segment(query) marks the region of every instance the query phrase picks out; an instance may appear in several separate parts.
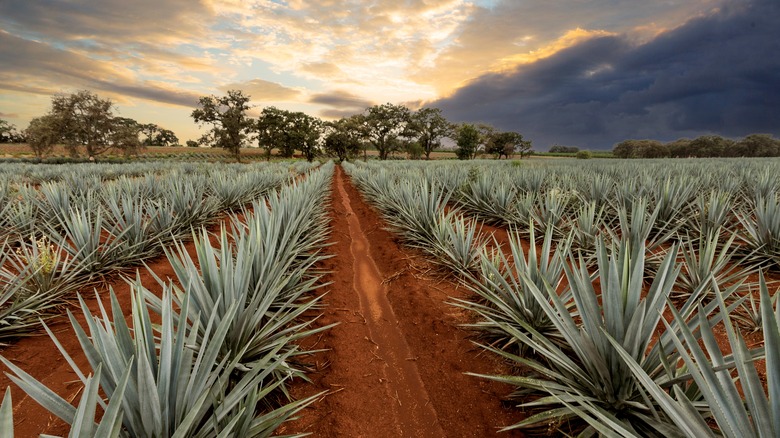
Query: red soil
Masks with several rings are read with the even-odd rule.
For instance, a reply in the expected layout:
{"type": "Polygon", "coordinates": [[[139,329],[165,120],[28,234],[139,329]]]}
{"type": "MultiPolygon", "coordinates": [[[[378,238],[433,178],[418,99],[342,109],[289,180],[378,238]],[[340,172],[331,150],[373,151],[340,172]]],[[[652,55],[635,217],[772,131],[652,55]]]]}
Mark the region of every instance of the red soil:
{"type": "MultiPolygon", "coordinates": [[[[317,348],[328,348],[314,359],[321,368],[310,375],[314,385],[301,382],[293,385],[293,392],[298,398],[330,390],[325,397],[305,410],[298,421],[286,425],[280,433],[309,432],[314,436],[375,437],[416,436],[480,437],[496,436],[498,428],[519,421],[518,411],[502,405],[501,401],[513,388],[463,374],[467,372],[498,374],[509,372],[502,363],[469,342],[470,333],[458,326],[471,321],[470,316],[444,302],[453,297],[465,298],[468,292],[453,283],[424,275],[429,265],[401,246],[396,237],[383,229],[384,224],[343,174],[341,168],[337,168],[333,188],[334,199],[330,208],[332,230],[330,252],[336,256],[324,262],[323,267],[332,272],[323,279],[332,283],[324,300],[327,305],[319,324],[341,323],[318,340],[317,348]]],[[[518,436],[504,432],[501,436],[518,436]]]]}

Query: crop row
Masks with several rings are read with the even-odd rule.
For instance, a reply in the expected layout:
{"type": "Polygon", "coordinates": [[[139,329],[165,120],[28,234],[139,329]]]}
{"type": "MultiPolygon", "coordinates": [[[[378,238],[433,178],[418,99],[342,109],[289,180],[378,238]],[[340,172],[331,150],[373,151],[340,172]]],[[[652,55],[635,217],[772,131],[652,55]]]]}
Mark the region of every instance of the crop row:
{"type": "Polygon", "coordinates": [[[284,166],[263,166],[248,167],[240,173],[231,168],[216,168],[200,173],[171,168],[167,172],[139,177],[121,176],[114,179],[106,179],[93,175],[81,178],[69,177],[45,183],[39,186],[7,184],[0,197],[0,344],[23,334],[37,325],[38,318],[54,312],[68,294],[120,268],[139,264],[144,260],[162,253],[162,247],[173,239],[188,236],[191,229],[214,220],[220,212],[237,208],[274,190],[295,176],[284,166]]]}
{"type": "MultiPolygon", "coordinates": [[[[327,217],[322,205],[326,203],[333,164],[329,163],[309,173],[306,178],[252,202],[251,208],[242,208],[217,235],[213,245],[205,228],[192,232],[197,256],[193,260],[177,237],[165,252],[175,271],[174,279],[157,279],[164,292],[158,297],[137,280],[132,283],[133,312],[126,318],[111,291],[111,309],[94,316],[79,297],[87,325],[85,331],[68,312],[92,371],[89,375],[78,369],[52,333],[48,332],[85,386],[77,409],[6,359],[1,360],[14,374],[13,381],[53,413],[73,426],[69,436],[129,436],[186,437],[270,436],[279,425],[318,397],[275,403],[289,379],[302,375],[299,357],[309,352],[301,351],[294,341],[327,328],[311,328],[312,319],[301,319],[302,315],[317,305],[319,298],[312,295],[319,285],[319,273],[312,268],[321,258],[328,230],[327,217]],[[100,423],[94,424],[94,415],[99,405],[104,412],[100,423]],[[106,400],[97,395],[101,390],[106,400]]],[[[9,391],[0,411],[0,424],[11,425],[9,391]]]]}
{"type": "Polygon", "coordinates": [[[761,166],[719,161],[645,167],[604,164],[579,169],[563,164],[544,168],[480,165],[465,168],[448,165],[372,164],[344,165],[365,196],[381,210],[391,228],[438,263],[452,269],[474,293],[469,300],[454,300],[453,304],[473,311],[485,347],[510,362],[516,372],[507,376],[480,376],[512,385],[528,417],[507,429],[519,428],[529,433],[560,433],[614,436],[772,436],[778,428],[780,377],[780,314],[763,274],[777,267],[777,254],[769,245],[780,235],[770,228],[766,242],[751,241],[760,221],[777,217],[764,207],[778,208],[777,185],[766,169],[776,170],[776,162],[761,166]],[[482,233],[480,219],[509,226],[507,247],[501,248],[482,233]],[[737,321],[763,332],[763,348],[748,348],[737,321]],[[765,358],[767,382],[764,386],[754,362],[765,358]],[[723,336],[731,348],[722,352],[716,341],[723,336]],[[728,209],[713,206],[725,197],[728,209]],[[757,272],[758,281],[750,283],[747,278],[757,272]]]}

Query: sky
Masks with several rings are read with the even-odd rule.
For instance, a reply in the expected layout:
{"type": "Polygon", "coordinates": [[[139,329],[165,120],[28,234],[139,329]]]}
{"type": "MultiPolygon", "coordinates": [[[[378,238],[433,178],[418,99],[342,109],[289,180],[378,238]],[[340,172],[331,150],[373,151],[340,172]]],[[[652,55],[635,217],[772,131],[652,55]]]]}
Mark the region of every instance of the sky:
{"type": "Polygon", "coordinates": [[[30,119],[48,112],[52,95],[87,89],[114,101],[119,115],[174,130],[182,141],[198,138],[203,130],[189,117],[200,96],[224,94],[235,88],[252,97],[253,116],[269,105],[331,119],[358,113],[370,105],[386,103],[439,107],[452,122],[482,122],[520,133],[540,152],[555,144],[603,150],[626,138],[650,138],[666,141],[711,133],[736,138],[752,133],[770,133],[780,138],[780,0],[377,0],[371,1],[297,0],[0,0],[0,118],[25,129],[30,119]]]}

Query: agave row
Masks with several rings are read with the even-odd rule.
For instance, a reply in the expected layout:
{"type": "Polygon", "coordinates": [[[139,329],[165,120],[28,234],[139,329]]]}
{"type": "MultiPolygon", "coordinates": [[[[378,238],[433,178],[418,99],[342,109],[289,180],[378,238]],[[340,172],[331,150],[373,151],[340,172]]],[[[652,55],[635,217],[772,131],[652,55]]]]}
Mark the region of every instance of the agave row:
{"type": "MultiPolygon", "coordinates": [[[[455,176],[433,177],[426,167],[346,166],[361,189],[387,216],[388,222],[410,240],[428,235],[427,229],[452,226],[429,212],[433,203],[442,211],[449,194],[436,192],[439,187],[460,187],[449,192],[456,197],[465,192],[459,206],[479,212],[482,219],[518,225],[505,219],[521,216],[531,226],[510,232],[509,255],[477,244],[479,262],[457,271],[475,294],[474,300],[458,300],[453,304],[473,310],[480,318],[473,326],[483,329],[487,348],[523,369],[523,374],[485,377],[513,385],[531,416],[507,429],[519,428],[531,432],[616,436],[770,436],[777,431],[780,358],[769,359],[779,348],[776,300],[771,297],[762,275],[758,285],[762,295],[758,306],[749,294],[754,322],[764,329],[766,350],[749,350],[734,326],[737,307],[745,305],[745,278],[759,268],[754,252],[768,251],[764,244],[748,252],[734,244],[736,233],[723,230],[735,221],[726,217],[717,205],[733,205],[718,192],[703,194],[709,201],[695,218],[698,226],[690,227],[678,217],[685,204],[677,198],[693,199],[693,190],[668,180],[653,192],[638,181],[611,200],[576,196],[576,202],[582,202],[576,222],[586,226],[568,232],[560,225],[559,200],[573,196],[549,191],[528,207],[528,215],[517,215],[517,203],[503,199],[491,203],[479,197],[507,197],[504,188],[490,192],[479,184],[478,172],[457,172],[466,178],[467,189],[455,176]],[[380,193],[407,186],[405,193],[418,193],[415,204],[395,205],[380,193]],[[714,327],[723,320],[733,354],[723,354],[714,341],[714,327]],[[756,358],[767,358],[768,391],[762,384],[754,366],[756,358]],[[746,397],[741,397],[730,374],[736,368],[746,397]],[[612,210],[618,217],[609,224],[603,220],[612,210]],[[536,231],[541,235],[541,252],[534,245],[536,231]],[[532,239],[527,252],[521,244],[526,236],[532,239]],[[432,203],[419,202],[428,196],[439,201],[432,203]],[[712,417],[717,425],[714,429],[705,420],[712,417]],[[673,315],[669,322],[661,317],[664,313],[673,315]]],[[[750,190],[762,196],[771,196],[777,188],[760,171],[750,190]]],[[[592,193],[605,191],[605,177],[593,180],[592,193]]],[[[542,189],[544,178],[526,177],[530,185],[542,189]]],[[[429,249],[429,255],[447,259],[447,251],[429,249]]],[[[436,245],[435,239],[419,240],[421,246],[436,245]]],[[[442,264],[456,266],[446,259],[442,264]]]]}
{"type": "Polygon", "coordinates": [[[0,217],[4,234],[0,270],[0,321],[3,329],[0,333],[0,342],[25,334],[44,315],[60,303],[63,296],[86,285],[100,276],[160,254],[163,246],[176,238],[187,237],[193,228],[211,221],[223,210],[236,209],[274,190],[294,176],[285,165],[256,165],[239,172],[232,167],[208,170],[203,173],[191,172],[194,168],[171,169],[165,174],[131,178],[123,176],[107,182],[98,178],[79,180],[79,184],[69,185],[67,181],[43,183],[40,187],[20,186],[2,209],[0,217]]]}
{"type": "MultiPolygon", "coordinates": [[[[196,234],[198,269],[178,241],[166,254],[176,269],[176,281],[158,279],[164,290],[158,298],[137,280],[132,283],[132,325],[128,325],[112,290],[110,313],[101,306],[99,315],[93,315],[79,296],[88,332],[67,312],[92,369],[91,376],[79,370],[51,332],[50,336],[86,387],[77,409],[4,358],[0,358],[15,374],[10,378],[33,398],[72,426],[70,436],[197,437],[246,437],[269,436],[283,423],[320,396],[277,404],[277,396],[289,379],[304,375],[295,365],[298,357],[307,352],[299,351],[294,341],[327,328],[311,328],[312,321],[301,318],[303,313],[316,307],[319,299],[311,293],[320,286],[313,264],[321,259],[328,225],[321,207],[326,201],[333,163],[311,173],[303,182],[294,185],[242,212],[243,220],[233,219],[230,232],[223,226],[215,248],[204,230],[196,234]],[[100,423],[94,423],[94,413],[99,405],[105,411],[100,423]],[[106,401],[99,396],[98,388],[106,395],[106,401]]],[[[0,424],[10,424],[10,394],[0,409],[0,424]]]]}

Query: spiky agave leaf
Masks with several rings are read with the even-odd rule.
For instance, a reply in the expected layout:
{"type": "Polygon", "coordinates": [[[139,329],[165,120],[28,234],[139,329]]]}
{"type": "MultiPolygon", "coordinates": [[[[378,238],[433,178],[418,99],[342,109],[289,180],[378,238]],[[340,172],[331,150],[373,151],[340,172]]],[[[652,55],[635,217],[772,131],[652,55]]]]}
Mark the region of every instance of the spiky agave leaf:
{"type": "MultiPolygon", "coordinates": [[[[519,331],[523,331],[526,324],[548,339],[561,345],[563,340],[555,325],[525,285],[525,281],[530,280],[542,291],[557,290],[563,279],[563,267],[569,246],[569,240],[560,241],[553,250],[553,233],[549,231],[545,233],[541,251],[537,253],[536,245],[531,243],[527,252],[523,249],[522,240],[518,231],[509,232],[510,257],[500,250],[493,252],[482,251],[479,269],[466,279],[466,285],[480,300],[453,299],[453,304],[473,311],[482,316],[482,320],[469,326],[485,331],[489,343],[504,350],[523,353],[528,349],[527,345],[519,341],[512,333],[508,333],[503,329],[504,325],[508,325],[519,331]]],[[[530,229],[531,242],[534,242],[534,228],[531,224],[530,229]]],[[[564,296],[563,301],[568,301],[564,296]]]]}
{"type": "Polygon", "coordinates": [[[738,219],[742,226],[743,238],[747,245],[765,258],[771,261],[776,267],[780,267],[780,198],[776,195],[772,196],[758,197],[753,204],[753,208],[749,211],[738,215],[738,219]]]}
{"type": "Polygon", "coordinates": [[[0,345],[19,337],[31,334],[39,325],[39,319],[53,315],[57,307],[61,305],[63,295],[82,285],[77,276],[79,271],[70,260],[61,260],[58,253],[49,260],[42,260],[35,243],[22,242],[15,252],[5,241],[0,247],[0,345]],[[32,244],[33,250],[27,246],[32,244]]]}
{"type": "MultiPolygon", "coordinates": [[[[554,420],[560,420],[585,433],[595,431],[585,420],[618,418],[626,429],[645,436],[667,435],[675,436],[676,426],[650,398],[612,344],[612,339],[623,347],[659,385],[664,386],[680,381],[686,391],[695,396],[697,388],[687,385],[684,370],[676,369],[677,355],[668,334],[664,333],[655,343],[651,341],[658,325],[679,268],[675,263],[676,249],[672,248],[661,264],[649,288],[644,291],[644,249],[633,250],[627,240],[610,256],[603,241],[598,244],[598,276],[601,294],[597,293],[590,273],[582,262],[571,260],[572,265],[564,267],[574,305],[572,309],[550,288],[542,292],[527,275],[522,277],[531,293],[559,331],[566,344],[565,348],[560,347],[525,323],[521,324],[523,331],[504,325],[507,330],[539,354],[540,360],[513,358],[534,372],[532,377],[508,376],[490,378],[518,386],[520,395],[529,396],[535,394],[540,398],[524,406],[546,410],[516,424],[512,428],[534,429],[554,420]],[[588,418],[580,419],[578,411],[587,412],[588,418]],[[566,404],[577,408],[571,410],[566,404]]],[[[693,300],[680,311],[689,316],[695,309],[693,300]]],[[[688,324],[695,328],[699,321],[693,321],[688,324]]]]}
{"type": "Polygon", "coordinates": [[[14,438],[13,416],[11,392],[10,387],[7,387],[5,393],[3,400],[0,404],[0,438],[14,438]]]}
{"type": "MultiPolygon", "coordinates": [[[[240,426],[256,432],[255,436],[268,436],[274,428],[314,399],[307,399],[276,409],[269,409],[259,418],[255,413],[260,401],[280,383],[266,384],[267,377],[287,358],[276,349],[272,351],[237,383],[231,383],[230,375],[236,371],[236,361],[216,360],[230,323],[228,318],[216,325],[213,315],[198,343],[199,320],[195,319],[194,326],[174,325],[174,313],[170,295],[164,292],[163,301],[167,306],[162,315],[162,325],[158,333],[154,328],[141,292],[133,291],[133,328],[127,325],[115,295],[111,290],[112,319],[101,305],[100,316],[91,316],[85,302],[81,301],[90,335],[69,315],[82,348],[94,370],[100,369],[100,387],[109,399],[108,411],[116,401],[121,402],[122,424],[131,436],[179,436],[210,437],[221,436],[240,426]],[[128,383],[123,393],[119,392],[126,377],[128,383]]],[[[32,392],[44,401],[44,406],[63,419],[75,418],[77,410],[3,358],[4,363],[18,375],[20,383],[27,384],[32,392]]],[[[85,385],[88,380],[49,330],[54,343],[85,385]]],[[[189,316],[189,303],[185,301],[180,311],[189,316]]],[[[104,402],[98,398],[97,402],[106,409],[104,402]]]]}
{"type": "MultiPolygon", "coordinates": [[[[713,330],[713,324],[708,324],[700,311],[697,317],[700,321],[701,341],[685,324],[680,324],[683,330],[673,335],[673,339],[693,378],[701,389],[702,396],[707,402],[707,410],[694,409],[690,401],[684,397],[673,399],[665,392],[654,386],[652,381],[626,352],[618,349],[634,373],[672,419],[689,437],[716,436],[706,425],[705,420],[711,416],[717,424],[717,434],[731,438],[742,437],[775,437],[780,429],[780,310],[770,297],[764,276],[760,275],[759,283],[765,340],[764,351],[750,351],[744,339],[734,328],[730,320],[730,311],[721,294],[716,294],[716,299],[722,315],[732,355],[725,356],[718,345],[713,330]],[[755,360],[763,354],[766,360],[767,383],[765,388],[755,368],[755,360]],[[736,379],[731,376],[734,368],[738,374],[736,379]],[[700,425],[697,429],[689,429],[694,424],[700,425]]],[[[673,309],[675,321],[681,321],[684,317],[673,309]]],[[[717,289],[717,284],[713,280],[713,287],[717,289]]]]}
{"type": "MultiPolygon", "coordinates": [[[[323,259],[320,251],[327,230],[320,227],[320,214],[316,213],[323,184],[312,174],[311,179],[278,197],[271,197],[268,203],[256,202],[252,211],[244,211],[244,223],[234,218],[231,234],[222,225],[216,246],[211,244],[208,232],[204,229],[193,235],[197,264],[181,243],[175,240],[173,249],[164,249],[181,287],[158,277],[159,285],[171,293],[177,306],[189,299],[195,315],[200,315],[201,329],[206,326],[208,318],[216,318],[216,324],[227,318],[230,323],[219,357],[235,360],[240,371],[246,371],[271,351],[277,349],[294,357],[312,353],[297,350],[293,342],[328,329],[333,325],[312,329],[313,319],[301,320],[301,316],[318,305],[321,297],[310,298],[310,293],[319,287],[319,276],[311,272],[315,263],[323,259]],[[229,310],[234,306],[238,309],[234,312],[229,310]]],[[[290,376],[306,378],[292,361],[283,361],[273,374],[278,382],[290,376]]],[[[145,295],[157,312],[165,308],[164,303],[148,290],[145,295]]],[[[137,280],[134,287],[146,290],[137,280]]]]}
{"type": "Polygon", "coordinates": [[[69,402],[55,393],[31,376],[0,355],[0,359],[14,374],[8,376],[12,381],[46,409],[60,418],[71,426],[69,437],[94,437],[99,438],[120,436],[122,421],[121,408],[123,395],[130,375],[131,367],[126,370],[119,381],[115,391],[115,399],[107,405],[99,398],[98,392],[102,369],[100,364],[95,371],[95,375],[84,378],[84,391],[78,406],[74,408],[69,402]],[[103,407],[104,413],[99,423],[95,425],[94,420],[98,405],[103,407]]]}
{"type": "Polygon", "coordinates": [[[677,278],[675,291],[671,294],[674,299],[686,301],[693,294],[702,289],[706,292],[700,296],[705,301],[712,300],[714,292],[710,286],[712,278],[721,288],[738,282],[742,285],[737,289],[741,292],[750,288],[751,284],[746,282],[747,278],[757,270],[751,260],[751,255],[740,255],[741,249],[734,245],[736,235],[732,235],[724,241],[721,229],[715,229],[706,234],[694,239],[687,238],[682,246],[683,263],[684,267],[677,278]]]}

